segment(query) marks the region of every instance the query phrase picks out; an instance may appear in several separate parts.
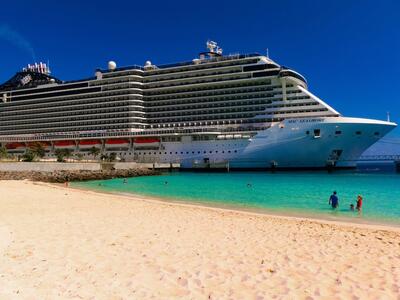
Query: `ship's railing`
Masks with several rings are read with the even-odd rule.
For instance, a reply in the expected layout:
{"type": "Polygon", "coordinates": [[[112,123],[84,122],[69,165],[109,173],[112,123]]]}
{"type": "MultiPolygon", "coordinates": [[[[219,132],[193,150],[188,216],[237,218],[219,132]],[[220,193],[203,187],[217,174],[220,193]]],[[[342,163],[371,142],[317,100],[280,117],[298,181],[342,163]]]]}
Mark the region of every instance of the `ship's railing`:
{"type": "Polygon", "coordinates": [[[400,161],[400,155],[361,155],[357,160],[357,161],[362,162],[370,162],[377,161],[375,162],[382,161],[400,161]]]}
{"type": "MultiPolygon", "coordinates": [[[[201,61],[204,62],[208,62],[206,63],[213,62],[230,60],[248,58],[260,56],[260,54],[258,53],[252,53],[248,54],[233,54],[221,56],[220,57],[208,58],[201,61]]],[[[143,66],[136,65],[132,65],[130,66],[122,67],[116,68],[116,69],[112,71],[104,69],[98,69],[103,73],[116,72],[130,70],[144,70],[143,66]]],[[[160,69],[188,66],[189,65],[193,65],[193,61],[187,61],[183,62],[170,64],[157,65],[155,70],[160,69]]]]}
{"type": "Polygon", "coordinates": [[[180,128],[182,129],[176,128],[166,129],[156,130],[158,129],[133,132],[102,132],[80,133],[71,133],[40,135],[26,135],[0,136],[0,142],[25,141],[35,141],[75,139],[111,138],[120,137],[152,136],[182,135],[187,134],[213,134],[211,135],[225,134],[246,133],[253,134],[259,131],[269,128],[269,126],[265,126],[261,127],[234,127],[224,128],[214,127],[180,128]]]}

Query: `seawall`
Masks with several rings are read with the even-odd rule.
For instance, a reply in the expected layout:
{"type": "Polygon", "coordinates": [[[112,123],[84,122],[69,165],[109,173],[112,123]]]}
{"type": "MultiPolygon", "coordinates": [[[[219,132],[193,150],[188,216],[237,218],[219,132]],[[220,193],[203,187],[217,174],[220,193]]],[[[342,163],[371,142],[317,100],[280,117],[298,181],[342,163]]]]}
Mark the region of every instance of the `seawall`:
{"type": "Polygon", "coordinates": [[[121,178],[142,176],[157,175],[161,173],[156,169],[161,167],[159,166],[148,166],[144,164],[130,163],[68,163],[46,162],[2,162],[0,165],[0,180],[28,180],[45,182],[62,183],[68,181],[103,180],[104,179],[121,178]]]}
{"type": "MultiPolygon", "coordinates": [[[[162,164],[158,163],[154,164],[150,163],[122,162],[109,163],[89,162],[70,162],[66,163],[58,162],[0,162],[0,171],[15,172],[27,172],[31,171],[42,172],[65,171],[80,171],[84,170],[89,171],[97,171],[107,169],[123,170],[143,168],[153,169],[162,169],[171,168],[170,164],[162,164]]],[[[176,168],[178,166],[174,165],[172,167],[176,168]]]]}

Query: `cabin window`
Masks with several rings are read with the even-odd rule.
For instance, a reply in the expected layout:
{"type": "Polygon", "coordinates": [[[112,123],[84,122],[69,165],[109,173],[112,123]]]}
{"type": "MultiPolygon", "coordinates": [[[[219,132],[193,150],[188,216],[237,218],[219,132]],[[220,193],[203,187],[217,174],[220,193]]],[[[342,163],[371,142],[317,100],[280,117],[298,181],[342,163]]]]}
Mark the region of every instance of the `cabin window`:
{"type": "Polygon", "coordinates": [[[356,131],[356,135],[361,135],[363,133],[360,131],[356,131]]]}
{"type": "Polygon", "coordinates": [[[335,131],[335,133],[336,135],[340,135],[342,132],[338,130],[339,131],[335,131]]]}
{"type": "Polygon", "coordinates": [[[314,132],[314,137],[316,137],[316,138],[321,136],[320,129],[315,129],[314,132]]]}
{"type": "Polygon", "coordinates": [[[378,132],[374,132],[375,137],[376,136],[379,136],[381,134],[378,132]]]}

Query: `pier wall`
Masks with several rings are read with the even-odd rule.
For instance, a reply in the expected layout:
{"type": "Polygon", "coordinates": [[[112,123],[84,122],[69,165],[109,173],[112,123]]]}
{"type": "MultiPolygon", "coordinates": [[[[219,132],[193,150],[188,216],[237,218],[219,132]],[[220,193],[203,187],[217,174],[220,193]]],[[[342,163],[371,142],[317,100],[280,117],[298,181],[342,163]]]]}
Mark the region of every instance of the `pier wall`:
{"type": "MultiPolygon", "coordinates": [[[[65,171],[78,171],[82,170],[89,171],[97,171],[105,169],[111,169],[122,170],[142,168],[157,169],[164,169],[171,168],[170,164],[165,164],[158,163],[154,164],[150,163],[122,162],[109,163],[89,162],[69,162],[65,163],[55,162],[0,162],[0,171],[9,171],[20,172],[33,171],[42,172],[65,171]]],[[[175,164],[171,167],[178,168],[180,166],[175,164]]]]}

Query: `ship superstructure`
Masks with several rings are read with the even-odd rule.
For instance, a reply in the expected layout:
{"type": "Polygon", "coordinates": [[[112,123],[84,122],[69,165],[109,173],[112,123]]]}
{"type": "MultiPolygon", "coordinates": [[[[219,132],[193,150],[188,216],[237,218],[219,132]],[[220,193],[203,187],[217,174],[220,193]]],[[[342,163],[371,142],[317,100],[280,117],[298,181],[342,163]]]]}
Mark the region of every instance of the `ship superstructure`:
{"type": "Polygon", "coordinates": [[[119,159],[128,161],[180,163],[182,167],[192,168],[229,166],[233,168],[304,167],[351,166],[360,154],[394,127],[395,123],[363,119],[345,118],[319,98],[309,92],[305,78],[294,70],[279,65],[268,57],[258,54],[244,54],[225,55],[215,42],[208,41],[208,50],[192,61],[174,64],[157,66],[148,61],[142,66],[133,66],[118,68],[111,60],[106,70],[98,69],[92,78],[65,82],[51,76],[48,66],[42,63],[28,66],[0,87],[0,141],[10,153],[23,154],[34,141],[40,141],[45,148],[47,157],[53,157],[56,149],[66,148],[90,158],[90,149],[94,147],[105,153],[114,153],[119,159]]]}

